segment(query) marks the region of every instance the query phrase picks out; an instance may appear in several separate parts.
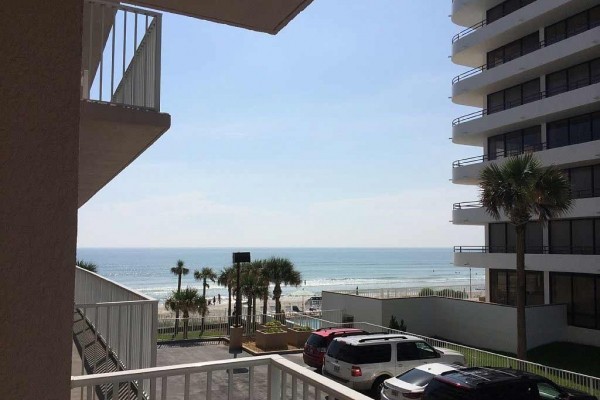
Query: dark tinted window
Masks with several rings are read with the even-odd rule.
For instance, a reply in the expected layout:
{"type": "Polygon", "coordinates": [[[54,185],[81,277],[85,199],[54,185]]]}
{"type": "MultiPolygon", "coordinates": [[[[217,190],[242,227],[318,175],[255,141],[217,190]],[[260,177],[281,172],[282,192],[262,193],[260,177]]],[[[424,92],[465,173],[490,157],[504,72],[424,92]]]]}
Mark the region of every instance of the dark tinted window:
{"type": "Polygon", "coordinates": [[[408,342],[404,343],[397,343],[397,361],[405,361],[416,360],[420,359],[419,355],[419,351],[416,346],[416,343],[412,342],[408,342]]]}
{"type": "Polygon", "coordinates": [[[567,71],[559,71],[546,76],[546,91],[548,96],[552,96],[567,91],[567,71]]]}
{"type": "Polygon", "coordinates": [[[502,223],[490,223],[489,226],[489,251],[492,253],[497,252],[501,253],[506,252],[506,224],[502,223]]]}
{"type": "Polygon", "coordinates": [[[432,379],[434,375],[425,371],[418,369],[411,369],[405,373],[397,376],[397,378],[405,382],[415,385],[420,386],[424,386],[428,384],[432,379]]]}
{"type": "Polygon", "coordinates": [[[570,222],[563,220],[556,221],[549,221],[550,252],[554,254],[566,254],[570,253],[570,222]]]}
{"type": "Polygon", "coordinates": [[[323,347],[327,347],[327,339],[324,337],[319,335],[313,334],[308,338],[306,344],[309,345],[319,348],[323,347]]]}
{"type": "MultiPolygon", "coordinates": [[[[490,301],[497,304],[516,305],[516,272],[513,270],[502,270],[490,269],[490,301]]],[[[543,272],[533,271],[526,271],[526,305],[539,305],[544,304],[544,283],[543,272]]]]}
{"type": "Polygon", "coordinates": [[[545,28],[545,39],[546,45],[549,45],[565,39],[566,37],[566,24],[565,20],[560,22],[552,25],[545,28]]]}
{"type": "Polygon", "coordinates": [[[568,90],[573,90],[590,84],[590,73],[589,64],[582,64],[569,68],[567,72],[568,76],[568,90]]]}
{"type": "Polygon", "coordinates": [[[588,275],[573,275],[573,324],[577,326],[589,328],[596,328],[595,307],[595,277],[588,275]]]}
{"type": "Polygon", "coordinates": [[[568,120],[563,120],[547,124],[547,132],[548,148],[552,148],[561,147],[569,145],[569,125],[568,120]]]}
{"type": "Polygon", "coordinates": [[[352,364],[364,364],[388,362],[391,361],[391,344],[376,344],[364,346],[354,346],[341,341],[334,340],[330,345],[327,352],[328,355],[340,361],[352,364]]]}
{"type": "Polygon", "coordinates": [[[578,14],[567,19],[567,37],[573,36],[582,32],[588,29],[588,19],[587,12],[583,12],[578,14]]]}
{"type": "Polygon", "coordinates": [[[596,27],[600,25],[600,6],[598,6],[590,10],[589,15],[590,24],[590,28],[592,28],[596,27]]]}
{"type": "Polygon", "coordinates": [[[425,400],[473,400],[477,399],[472,390],[464,388],[465,387],[456,386],[434,379],[426,387],[423,398],[425,400]]]}

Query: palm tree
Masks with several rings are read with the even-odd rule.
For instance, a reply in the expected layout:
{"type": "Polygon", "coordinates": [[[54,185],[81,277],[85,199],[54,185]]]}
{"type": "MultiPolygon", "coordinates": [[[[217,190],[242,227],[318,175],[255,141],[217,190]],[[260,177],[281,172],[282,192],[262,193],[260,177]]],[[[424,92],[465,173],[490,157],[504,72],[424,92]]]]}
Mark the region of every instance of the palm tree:
{"type": "MultiPolygon", "coordinates": [[[[203,292],[202,296],[205,300],[206,289],[210,287],[207,281],[215,282],[218,278],[217,275],[212,268],[208,267],[204,267],[201,271],[196,270],[194,273],[194,277],[195,279],[203,282],[203,292]]],[[[202,312],[201,329],[201,336],[204,332],[205,322],[204,318],[206,313],[202,312]]]]}
{"type": "Polygon", "coordinates": [[[515,227],[516,233],[517,319],[517,357],[525,361],[527,352],[526,333],[525,303],[526,293],[525,264],[525,240],[526,224],[534,217],[544,224],[550,219],[559,217],[569,211],[571,206],[570,184],[568,179],[564,173],[553,166],[543,169],[540,163],[531,153],[509,158],[503,165],[491,164],[483,169],[480,176],[480,198],[483,206],[490,215],[498,221],[503,212],[515,227]]]}
{"type": "Polygon", "coordinates": [[[243,295],[247,297],[248,301],[248,309],[247,311],[248,321],[251,322],[251,316],[256,314],[256,310],[257,298],[260,297],[268,296],[268,281],[265,281],[263,271],[263,261],[257,260],[246,265],[241,274],[241,290],[243,295]]]}
{"type": "Polygon", "coordinates": [[[232,292],[235,285],[235,268],[230,266],[231,267],[226,267],[222,270],[217,279],[217,283],[221,286],[228,288],[228,316],[231,317],[232,301],[232,292]]]}
{"type": "Polygon", "coordinates": [[[281,284],[297,286],[301,284],[301,274],[294,269],[294,264],[287,258],[272,257],[264,262],[264,266],[266,275],[270,282],[274,284],[273,295],[276,305],[276,314],[281,314],[281,306],[280,299],[282,291],[281,288],[281,284]]]}
{"type": "MultiPolygon", "coordinates": [[[[181,289],[181,285],[182,275],[187,275],[190,270],[184,267],[184,261],[178,259],[177,266],[170,269],[171,273],[178,276],[178,280],[177,293],[180,293],[181,289]]],[[[180,310],[176,309],[174,337],[178,334],[179,318],[179,311],[180,310]]]]}
{"type": "Polygon", "coordinates": [[[200,313],[204,314],[208,311],[207,309],[206,300],[198,295],[198,290],[194,288],[188,287],[182,291],[173,291],[171,296],[165,301],[165,308],[168,310],[181,311],[183,315],[183,319],[184,329],[183,338],[188,339],[188,333],[189,313],[200,313]]]}
{"type": "Polygon", "coordinates": [[[88,271],[92,272],[97,273],[97,266],[95,263],[86,261],[84,260],[77,260],[76,263],[77,266],[88,271]]]}

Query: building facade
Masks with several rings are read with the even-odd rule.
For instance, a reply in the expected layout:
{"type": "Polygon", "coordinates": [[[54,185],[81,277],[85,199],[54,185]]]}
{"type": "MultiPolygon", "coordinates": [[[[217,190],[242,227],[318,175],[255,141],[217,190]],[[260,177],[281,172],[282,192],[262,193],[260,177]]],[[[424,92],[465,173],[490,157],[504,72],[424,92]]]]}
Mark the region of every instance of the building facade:
{"type": "MultiPolygon", "coordinates": [[[[566,172],[570,180],[574,204],[570,214],[544,225],[533,221],[527,226],[526,253],[527,305],[567,304],[568,340],[600,345],[600,0],[453,0],[452,21],[465,29],[452,38],[452,62],[470,69],[452,80],[452,102],[478,109],[452,121],[452,141],[457,144],[477,147],[481,155],[453,162],[452,179],[455,184],[478,185],[480,170],[492,163],[501,163],[510,156],[531,152],[545,165],[555,165],[566,172]]],[[[486,301],[513,306],[516,302],[515,230],[504,215],[498,222],[488,215],[478,201],[453,204],[453,224],[485,226],[485,246],[455,246],[454,264],[458,266],[486,268],[486,301]]]]}

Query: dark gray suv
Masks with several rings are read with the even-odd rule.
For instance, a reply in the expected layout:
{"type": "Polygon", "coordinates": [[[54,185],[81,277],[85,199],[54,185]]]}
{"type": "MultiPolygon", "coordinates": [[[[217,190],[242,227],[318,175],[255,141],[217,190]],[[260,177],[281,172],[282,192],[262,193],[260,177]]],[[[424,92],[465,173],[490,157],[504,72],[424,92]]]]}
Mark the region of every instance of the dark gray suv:
{"type": "Polygon", "coordinates": [[[423,400],[502,400],[506,399],[517,400],[565,400],[569,399],[578,400],[599,400],[594,396],[578,391],[561,387],[541,376],[517,370],[505,368],[493,368],[476,367],[447,372],[433,378],[424,391],[423,400]]]}

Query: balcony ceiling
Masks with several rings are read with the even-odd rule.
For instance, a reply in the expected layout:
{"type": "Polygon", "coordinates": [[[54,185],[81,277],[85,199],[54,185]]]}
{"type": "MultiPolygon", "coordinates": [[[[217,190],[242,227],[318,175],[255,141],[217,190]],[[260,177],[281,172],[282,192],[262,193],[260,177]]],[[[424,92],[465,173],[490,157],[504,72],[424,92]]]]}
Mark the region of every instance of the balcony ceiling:
{"type": "Polygon", "coordinates": [[[127,0],[126,3],[162,11],[180,14],[192,17],[230,25],[271,34],[276,34],[312,2],[312,0],[127,0]]]}
{"type": "Polygon", "coordinates": [[[103,103],[90,102],[82,100],[80,129],[79,186],[79,208],[140,155],[160,137],[170,126],[170,115],[162,113],[103,103]]]}

